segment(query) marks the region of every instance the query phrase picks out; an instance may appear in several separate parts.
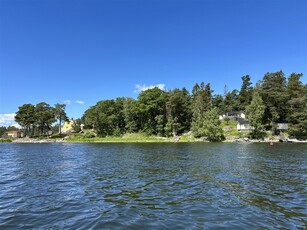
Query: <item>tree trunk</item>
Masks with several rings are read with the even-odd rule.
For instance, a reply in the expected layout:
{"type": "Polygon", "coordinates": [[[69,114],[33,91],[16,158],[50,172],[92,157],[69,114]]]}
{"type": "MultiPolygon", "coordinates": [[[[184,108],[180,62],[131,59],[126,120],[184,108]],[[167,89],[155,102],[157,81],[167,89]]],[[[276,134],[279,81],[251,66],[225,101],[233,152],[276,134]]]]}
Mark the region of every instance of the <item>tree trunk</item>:
{"type": "Polygon", "coordinates": [[[59,134],[61,134],[61,121],[62,121],[60,116],[59,121],[59,134]]]}

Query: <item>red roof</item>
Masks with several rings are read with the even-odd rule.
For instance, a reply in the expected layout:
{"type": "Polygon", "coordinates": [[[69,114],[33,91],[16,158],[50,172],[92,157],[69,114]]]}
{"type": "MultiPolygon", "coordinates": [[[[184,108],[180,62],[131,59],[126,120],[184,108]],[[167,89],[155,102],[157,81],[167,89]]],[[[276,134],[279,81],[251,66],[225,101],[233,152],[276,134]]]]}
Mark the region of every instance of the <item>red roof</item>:
{"type": "Polygon", "coordinates": [[[10,130],[6,132],[11,133],[17,133],[22,131],[16,130],[10,130]]]}

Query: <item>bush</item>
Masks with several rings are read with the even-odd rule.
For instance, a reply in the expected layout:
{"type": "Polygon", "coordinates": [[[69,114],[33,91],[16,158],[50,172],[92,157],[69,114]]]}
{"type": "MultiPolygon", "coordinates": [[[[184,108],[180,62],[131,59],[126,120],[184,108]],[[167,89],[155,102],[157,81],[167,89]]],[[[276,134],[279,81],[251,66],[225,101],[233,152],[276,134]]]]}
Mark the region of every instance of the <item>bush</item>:
{"type": "Polygon", "coordinates": [[[84,138],[95,138],[96,137],[95,133],[91,132],[88,132],[84,134],[84,138]]]}
{"type": "Polygon", "coordinates": [[[8,138],[0,138],[0,143],[8,142],[12,142],[12,140],[8,138]]]}
{"type": "Polygon", "coordinates": [[[59,138],[63,138],[67,135],[63,134],[55,134],[51,135],[52,140],[53,139],[59,138]]]}

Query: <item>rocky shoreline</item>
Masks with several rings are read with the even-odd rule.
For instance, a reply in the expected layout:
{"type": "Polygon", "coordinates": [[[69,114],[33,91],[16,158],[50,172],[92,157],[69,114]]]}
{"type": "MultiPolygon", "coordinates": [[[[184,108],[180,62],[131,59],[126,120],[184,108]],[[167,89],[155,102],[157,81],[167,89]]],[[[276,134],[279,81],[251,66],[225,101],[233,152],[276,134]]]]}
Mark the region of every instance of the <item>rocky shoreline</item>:
{"type": "MultiPolygon", "coordinates": [[[[277,143],[281,142],[286,143],[307,143],[307,140],[287,139],[280,139],[278,138],[258,140],[246,138],[237,138],[233,137],[235,138],[228,138],[223,142],[226,143],[277,143]]],[[[71,142],[65,138],[57,139],[46,138],[46,139],[31,138],[25,137],[27,138],[17,138],[12,140],[12,143],[62,143],[71,142]]],[[[182,143],[187,142],[191,143],[196,142],[202,142],[201,140],[182,141],[178,140],[174,141],[169,140],[170,143],[175,142],[180,142],[182,143]]],[[[98,141],[97,140],[92,142],[101,142],[102,143],[107,142],[102,139],[98,141]]],[[[91,141],[86,140],[87,143],[91,143],[91,141]]],[[[80,140],[80,143],[84,142],[80,140]]],[[[130,142],[132,141],[128,141],[126,142],[130,142]]],[[[202,141],[205,142],[208,142],[206,141],[202,141]]]]}
{"type": "Polygon", "coordinates": [[[25,137],[27,138],[17,138],[12,140],[12,143],[59,143],[68,142],[64,139],[52,139],[48,138],[44,139],[31,138],[25,137]]]}

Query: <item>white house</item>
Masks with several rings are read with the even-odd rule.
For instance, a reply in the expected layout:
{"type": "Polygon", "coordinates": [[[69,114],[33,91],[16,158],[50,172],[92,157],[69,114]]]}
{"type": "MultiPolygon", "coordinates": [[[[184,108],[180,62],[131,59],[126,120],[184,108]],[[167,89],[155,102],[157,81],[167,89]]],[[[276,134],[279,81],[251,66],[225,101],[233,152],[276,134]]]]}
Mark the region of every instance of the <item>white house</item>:
{"type": "Polygon", "coordinates": [[[237,125],[237,130],[241,132],[249,132],[253,129],[252,128],[250,125],[249,121],[243,119],[239,119],[237,125]]]}
{"type": "Polygon", "coordinates": [[[231,111],[229,112],[228,112],[225,114],[219,116],[220,121],[221,120],[224,120],[225,118],[229,118],[231,122],[232,121],[238,121],[240,119],[245,119],[246,117],[245,113],[242,111],[231,111]]]}
{"type": "Polygon", "coordinates": [[[279,131],[287,131],[288,129],[288,122],[286,121],[276,121],[275,125],[276,124],[277,125],[276,129],[279,131]]]}

